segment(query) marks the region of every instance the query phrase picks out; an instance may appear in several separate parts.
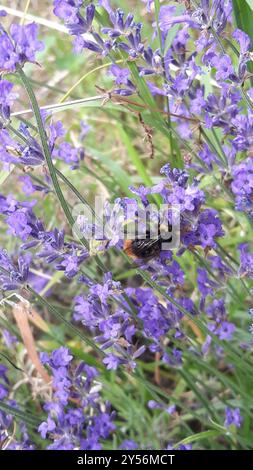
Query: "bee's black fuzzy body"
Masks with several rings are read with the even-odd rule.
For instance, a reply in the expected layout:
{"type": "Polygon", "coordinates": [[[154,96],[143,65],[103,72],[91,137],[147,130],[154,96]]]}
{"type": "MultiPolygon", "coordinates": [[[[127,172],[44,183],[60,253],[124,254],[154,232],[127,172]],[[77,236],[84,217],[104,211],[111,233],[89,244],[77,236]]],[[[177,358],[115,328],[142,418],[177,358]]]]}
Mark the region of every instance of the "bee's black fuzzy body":
{"type": "Polygon", "coordinates": [[[134,259],[140,259],[144,261],[148,261],[151,259],[159,256],[161,250],[161,246],[162,242],[161,237],[154,239],[144,239],[126,240],[124,244],[124,250],[128,255],[134,259]]]}

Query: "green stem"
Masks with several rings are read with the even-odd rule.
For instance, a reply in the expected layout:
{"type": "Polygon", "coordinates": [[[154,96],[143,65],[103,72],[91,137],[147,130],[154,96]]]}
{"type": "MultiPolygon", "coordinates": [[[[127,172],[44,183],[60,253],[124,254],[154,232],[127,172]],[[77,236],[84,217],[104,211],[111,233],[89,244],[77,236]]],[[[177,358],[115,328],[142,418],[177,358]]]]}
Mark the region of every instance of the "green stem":
{"type": "Polygon", "coordinates": [[[59,177],[69,188],[82,203],[90,209],[95,218],[96,216],[94,209],[91,206],[81,194],[69,180],[69,179],[65,177],[65,176],[61,171],[56,168],[55,169],[56,173],[59,177]]]}
{"type": "MultiPolygon", "coordinates": [[[[64,213],[71,227],[74,225],[75,221],[71,213],[68,205],[65,199],[59,184],[55,169],[52,161],[51,152],[49,147],[46,133],[44,127],[39,107],[32,87],[29,80],[24,72],[21,67],[18,67],[17,71],[29,97],[31,105],[36,121],[38,129],[43,152],[44,157],[46,161],[52,182],[53,186],[58,198],[64,213]]],[[[83,244],[88,248],[88,243],[83,239],[83,244]]]]}

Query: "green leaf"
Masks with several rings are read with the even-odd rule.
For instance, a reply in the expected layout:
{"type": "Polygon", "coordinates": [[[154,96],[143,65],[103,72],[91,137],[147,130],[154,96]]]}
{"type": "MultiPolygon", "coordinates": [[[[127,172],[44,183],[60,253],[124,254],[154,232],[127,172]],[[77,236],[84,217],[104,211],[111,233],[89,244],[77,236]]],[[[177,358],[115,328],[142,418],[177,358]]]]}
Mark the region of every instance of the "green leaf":
{"type": "Polygon", "coordinates": [[[112,173],[119,185],[123,192],[124,193],[129,196],[133,194],[129,191],[129,187],[131,184],[131,179],[129,175],[116,161],[111,158],[105,153],[103,153],[91,147],[87,146],[86,147],[87,152],[93,156],[100,161],[103,165],[107,167],[110,172],[112,173]]]}
{"type": "Polygon", "coordinates": [[[178,442],[174,447],[176,448],[180,445],[184,444],[188,444],[192,442],[200,441],[201,440],[219,436],[224,434],[224,429],[223,431],[213,430],[209,430],[207,431],[201,432],[188,437],[178,442]]]}
{"type": "Polygon", "coordinates": [[[127,150],[129,156],[137,172],[145,185],[150,186],[153,184],[151,178],[148,174],[139,154],[132,143],[131,139],[130,138],[124,128],[121,124],[117,124],[117,127],[119,131],[122,140],[127,150]]]}

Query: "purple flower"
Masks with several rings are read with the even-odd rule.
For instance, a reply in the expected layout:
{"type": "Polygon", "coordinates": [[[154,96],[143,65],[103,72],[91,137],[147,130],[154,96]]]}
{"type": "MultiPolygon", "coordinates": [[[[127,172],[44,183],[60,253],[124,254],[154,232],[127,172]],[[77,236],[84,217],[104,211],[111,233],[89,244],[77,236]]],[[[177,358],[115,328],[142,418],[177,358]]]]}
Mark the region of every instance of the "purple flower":
{"type": "Polygon", "coordinates": [[[54,14],[65,21],[67,24],[70,23],[78,23],[79,21],[78,17],[79,9],[83,2],[78,0],[77,1],[61,0],[54,0],[54,14]]]}
{"type": "Polygon", "coordinates": [[[24,209],[20,209],[22,210],[18,210],[11,214],[7,217],[6,221],[10,228],[9,233],[13,234],[12,235],[20,237],[22,241],[26,241],[30,235],[32,231],[32,227],[29,223],[29,213],[24,209]]]}
{"type": "MultiPolygon", "coordinates": [[[[232,174],[233,180],[231,186],[232,191],[235,196],[235,208],[239,211],[245,212],[249,214],[250,218],[253,218],[253,202],[252,198],[253,194],[253,158],[251,156],[238,164],[233,165],[232,170],[232,174]]],[[[243,139],[245,140],[245,130],[243,139]]]]}
{"type": "Polygon", "coordinates": [[[234,331],[236,329],[234,324],[226,321],[222,321],[222,322],[217,324],[217,325],[209,323],[208,325],[208,329],[212,332],[216,334],[219,338],[221,340],[225,340],[229,341],[232,339],[234,331]]]}
{"type": "Polygon", "coordinates": [[[134,28],[140,26],[135,23],[133,23],[133,19],[134,17],[132,13],[129,13],[125,19],[125,14],[122,10],[118,8],[115,12],[116,13],[112,13],[112,9],[110,12],[110,17],[111,21],[113,24],[114,28],[107,28],[103,27],[101,31],[105,34],[108,34],[109,36],[114,38],[118,37],[124,32],[128,31],[131,35],[134,29],[134,28]]]}
{"type": "Polygon", "coordinates": [[[77,168],[79,168],[80,162],[81,161],[82,161],[84,157],[84,152],[82,148],[78,149],[74,148],[71,144],[67,142],[63,142],[53,152],[53,156],[60,159],[61,160],[65,161],[65,163],[69,164],[71,169],[73,170],[77,168]]]}
{"type": "Polygon", "coordinates": [[[246,276],[250,278],[253,278],[253,252],[249,252],[249,245],[245,243],[240,245],[239,246],[238,248],[240,252],[240,261],[239,274],[242,278],[246,276]]]}
{"type": "Polygon", "coordinates": [[[214,299],[212,303],[207,306],[206,311],[207,315],[212,318],[216,322],[226,318],[226,312],[224,299],[214,299]]]}
{"type": "Polygon", "coordinates": [[[169,203],[178,205],[180,207],[180,211],[184,212],[184,211],[196,213],[198,210],[201,204],[204,200],[204,193],[194,185],[189,186],[185,189],[179,186],[175,186],[174,190],[168,197],[168,201],[169,203]]]}
{"type": "Polygon", "coordinates": [[[192,445],[190,444],[181,444],[177,447],[173,446],[170,444],[168,444],[166,448],[166,450],[192,450],[192,445]]]}
{"type": "Polygon", "coordinates": [[[199,221],[198,229],[200,242],[203,248],[212,247],[214,248],[216,246],[215,239],[216,237],[220,237],[224,235],[222,228],[221,222],[218,216],[218,212],[212,209],[206,209],[200,214],[199,221]]]}
{"type": "Polygon", "coordinates": [[[4,387],[0,382],[0,400],[2,400],[8,396],[8,392],[6,388],[7,387],[4,387]]]}
{"type": "Polygon", "coordinates": [[[153,94],[151,95],[157,95],[166,96],[166,92],[162,89],[156,86],[156,85],[149,81],[147,81],[147,84],[151,93],[153,94]]]}
{"type": "Polygon", "coordinates": [[[243,420],[243,419],[240,413],[240,409],[238,408],[233,409],[229,407],[226,407],[225,411],[226,415],[226,418],[224,424],[227,428],[228,427],[231,425],[233,425],[239,428],[241,427],[243,420]]]}
{"type": "Polygon", "coordinates": [[[30,176],[26,175],[22,176],[20,176],[19,179],[23,184],[22,187],[22,189],[25,195],[29,196],[35,192],[36,191],[42,191],[46,192],[50,191],[44,186],[44,187],[33,183],[33,182],[30,176]]]}
{"type": "Polygon", "coordinates": [[[53,351],[51,357],[43,353],[41,358],[51,369],[53,377],[53,400],[48,402],[43,406],[48,415],[46,421],[42,422],[38,429],[43,439],[49,438],[52,442],[46,449],[72,450],[77,448],[88,450],[95,450],[102,449],[101,439],[107,439],[115,429],[113,421],[115,414],[110,412],[110,403],[102,404],[97,383],[95,388],[94,380],[99,375],[96,369],[81,362],[75,367],[72,361],[73,359],[67,348],[63,347],[53,351]]]}
{"type": "Polygon", "coordinates": [[[164,410],[170,415],[174,413],[176,409],[176,406],[174,405],[167,406],[163,404],[157,402],[153,400],[150,400],[148,403],[148,407],[151,409],[159,409],[164,410]]]}
{"type": "Polygon", "coordinates": [[[216,329],[216,333],[218,337],[222,340],[231,340],[233,336],[233,334],[236,328],[234,324],[230,322],[225,321],[223,322],[222,322],[220,326],[216,329]]]}
{"type": "Polygon", "coordinates": [[[163,408],[163,405],[153,400],[150,400],[148,403],[148,407],[151,409],[159,409],[163,408]]]}
{"type": "Polygon", "coordinates": [[[29,254],[25,255],[20,255],[16,263],[14,263],[5,250],[0,250],[0,265],[7,273],[0,271],[0,278],[2,285],[2,290],[13,290],[18,289],[27,281],[29,273],[29,268],[31,261],[31,257],[29,254]]]}
{"type": "Polygon", "coordinates": [[[83,0],[54,0],[54,14],[64,21],[69,30],[71,34],[76,35],[80,35],[89,31],[90,30],[95,13],[95,6],[92,4],[88,5],[85,10],[85,15],[83,16],[80,11],[83,6],[83,0]]]}
{"type": "Polygon", "coordinates": [[[56,427],[56,425],[52,418],[48,417],[46,422],[44,422],[39,426],[38,430],[41,435],[42,438],[45,440],[48,434],[49,433],[54,431],[56,427]]]}
{"type": "Polygon", "coordinates": [[[40,146],[36,140],[32,137],[29,131],[25,125],[21,123],[19,130],[20,134],[22,134],[26,141],[26,144],[21,144],[14,141],[6,130],[0,131],[3,139],[0,145],[2,146],[2,151],[0,157],[1,160],[8,163],[21,164],[29,166],[33,166],[40,165],[44,162],[44,157],[43,152],[40,146]],[[9,145],[10,146],[17,150],[20,156],[15,156],[11,154],[8,150],[9,145]]]}
{"type": "Polygon", "coordinates": [[[36,53],[43,50],[44,46],[42,42],[37,40],[38,30],[38,25],[34,23],[29,24],[22,26],[15,23],[11,25],[10,30],[11,36],[15,44],[15,49],[19,55],[19,60],[21,63],[27,61],[34,62],[36,59],[36,53]]]}
{"type": "Polygon", "coordinates": [[[186,23],[191,27],[198,27],[198,23],[197,22],[194,18],[187,14],[183,15],[175,16],[176,8],[175,6],[171,6],[167,5],[168,6],[163,6],[160,8],[159,19],[159,26],[161,30],[165,33],[167,33],[172,26],[176,24],[186,23]]]}
{"type": "Polygon", "coordinates": [[[103,359],[103,363],[105,364],[107,369],[110,370],[116,370],[121,361],[120,362],[120,358],[116,356],[115,355],[110,353],[103,359]]]}
{"type": "Polygon", "coordinates": [[[127,439],[128,440],[125,440],[121,443],[120,448],[120,449],[125,450],[135,450],[139,448],[138,445],[135,441],[127,439]]]}
{"type": "Polygon", "coordinates": [[[247,53],[251,47],[251,40],[249,36],[243,31],[239,29],[236,29],[233,33],[233,38],[239,43],[240,47],[240,53],[243,54],[247,53]]]}
{"type": "Polygon", "coordinates": [[[18,96],[18,94],[12,92],[13,84],[4,79],[0,80],[0,115],[2,116],[4,120],[8,120],[10,116],[10,107],[11,107],[18,96]]]}
{"type": "Polygon", "coordinates": [[[102,413],[101,413],[94,417],[93,423],[93,427],[92,432],[102,438],[105,439],[109,436],[110,433],[116,429],[116,427],[112,422],[110,414],[106,412],[102,413]]]}
{"type": "Polygon", "coordinates": [[[214,282],[210,279],[206,270],[202,268],[198,268],[197,270],[198,274],[197,279],[199,290],[202,295],[202,299],[208,296],[213,294],[215,286],[217,289],[220,285],[214,282]]]}
{"type": "Polygon", "coordinates": [[[74,253],[72,254],[66,254],[60,264],[56,265],[59,270],[64,270],[65,274],[68,278],[71,278],[75,276],[78,272],[79,259],[74,253]]]}
{"type": "Polygon", "coordinates": [[[173,414],[176,410],[176,405],[172,405],[166,408],[166,412],[170,415],[173,414]]]}
{"type": "Polygon", "coordinates": [[[209,171],[213,169],[213,164],[215,163],[219,165],[220,162],[219,161],[217,157],[214,153],[210,151],[209,147],[205,144],[201,150],[198,155],[200,155],[199,156],[203,162],[207,167],[209,171]]]}
{"type": "Polygon", "coordinates": [[[14,344],[18,341],[15,335],[14,337],[8,330],[4,329],[3,328],[2,333],[3,339],[7,347],[9,348],[13,347],[14,344]]]}
{"type": "Polygon", "coordinates": [[[165,353],[163,356],[163,361],[171,366],[177,366],[182,365],[182,352],[179,350],[173,347],[172,354],[165,353]]]}
{"type": "Polygon", "coordinates": [[[212,65],[216,67],[216,77],[217,81],[221,80],[225,80],[230,78],[230,76],[234,74],[234,70],[232,64],[231,58],[227,55],[223,55],[223,56],[215,58],[212,65]]]}
{"type": "Polygon", "coordinates": [[[10,71],[15,71],[16,66],[19,61],[19,56],[15,51],[14,45],[13,44],[9,36],[4,32],[0,32],[0,69],[10,71]]]}
{"type": "Polygon", "coordinates": [[[110,67],[110,71],[113,76],[114,74],[115,79],[115,83],[118,85],[123,84],[127,85],[129,81],[129,75],[130,73],[128,69],[126,68],[122,68],[114,64],[110,67]]]}
{"type": "Polygon", "coordinates": [[[192,450],[192,445],[190,444],[180,444],[176,450],[192,450]]]}
{"type": "Polygon", "coordinates": [[[51,358],[51,363],[53,367],[66,366],[67,366],[72,359],[74,357],[69,354],[69,350],[65,347],[64,348],[63,346],[58,349],[54,351],[53,352],[51,358]]]}
{"type": "Polygon", "coordinates": [[[16,67],[18,64],[22,66],[26,61],[35,62],[37,52],[41,51],[44,47],[42,42],[37,40],[38,26],[34,23],[28,24],[23,26],[18,24],[13,23],[10,28],[10,37],[6,32],[2,31],[0,33],[0,68],[9,71],[15,71],[16,67]]]}

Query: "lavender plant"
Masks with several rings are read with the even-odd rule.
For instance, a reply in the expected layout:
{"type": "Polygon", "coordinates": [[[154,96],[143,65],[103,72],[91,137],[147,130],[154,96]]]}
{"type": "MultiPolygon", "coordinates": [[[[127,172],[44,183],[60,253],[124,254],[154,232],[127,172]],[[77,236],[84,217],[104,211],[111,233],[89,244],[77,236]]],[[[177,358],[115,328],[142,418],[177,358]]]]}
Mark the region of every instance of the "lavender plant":
{"type": "MultiPolygon", "coordinates": [[[[136,1],[130,13],[128,3],[112,1],[54,0],[50,5],[50,20],[28,23],[25,14],[20,24],[1,10],[0,43],[0,159],[2,163],[0,204],[2,245],[0,255],[1,302],[0,383],[0,442],[3,449],[82,449],[250,449],[252,445],[252,331],[253,255],[251,237],[253,210],[253,105],[251,37],[237,25],[237,3],[229,0],[167,1],[136,1]],[[180,233],[177,246],[157,252],[152,259],[131,260],[117,231],[135,218],[137,209],[141,213],[154,207],[177,207],[179,211],[180,233]],[[94,210],[94,194],[105,196],[104,218],[94,210]],[[56,27],[59,31],[46,29],[42,35],[36,22],[56,27]],[[103,231],[103,222],[109,223],[109,231],[103,231]],[[86,216],[86,210],[94,216],[91,222],[86,216]],[[61,119],[54,118],[56,111],[61,113],[61,119]]],[[[168,210],[165,223],[172,224],[171,214],[168,210]]]]}

